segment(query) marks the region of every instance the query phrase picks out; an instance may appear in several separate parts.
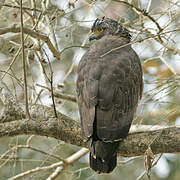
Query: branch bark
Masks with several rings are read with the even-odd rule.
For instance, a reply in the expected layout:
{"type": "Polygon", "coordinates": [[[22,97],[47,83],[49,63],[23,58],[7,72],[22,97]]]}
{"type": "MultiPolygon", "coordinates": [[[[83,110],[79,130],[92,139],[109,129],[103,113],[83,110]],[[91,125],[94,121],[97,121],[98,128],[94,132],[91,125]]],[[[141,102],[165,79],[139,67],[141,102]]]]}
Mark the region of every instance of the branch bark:
{"type": "MultiPolygon", "coordinates": [[[[32,134],[36,135],[52,137],[78,146],[87,147],[87,143],[83,139],[81,135],[81,131],[79,122],[77,122],[66,116],[58,112],[58,118],[54,118],[54,112],[52,108],[41,105],[34,105],[30,107],[30,111],[32,119],[30,120],[23,118],[25,115],[22,109],[20,112],[18,107],[17,109],[17,104],[11,102],[11,103],[5,106],[4,111],[1,115],[0,120],[0,137],[7,137],[32,134]]],[[[134,132],[121,142],[119,148],[118,152],[120,156],[124,156],[126,157],[144,155],[144,153],[147,149],[150,146],[154,154],[163,153],[175,153],[180,152],[180,127],[169,127],[165,128],[151,131],[139,132],[134,132]]]]}
{"type": "MultiPolygon", "coordinates": [[[[81,132],[80,123],[57,111],[57,118],[54,117],[54,112],[53,108],[41,105],[32,105],[29,109],[31,115],[31,119],[26,119],[25,113],[23,109],[24,105],[18,104],[6,85],[1,79],[0,81],[0,91],[1,95],[0,97],[1,101],[0,116],[0,138],[5,137],[9,137],[21,135],[28,135],[30,134],[44,136],[55,138],[77,146],[87,147],[87,143],[82,139],[81,132]]],[[[163,127],[160,130],[159,127],[152,128],[152,126],[145,126],[149,128],[145,130],[143,125],[143,129],[137,131],[136,126],[131,127],[131,133],[120,144],[118,152],[120,156],[128,157],[133,156],[139,156],[144,154],[148,147],[152,147],[151,148],[154,154],[165,153],[180,153],[180,127],[177,126],[173,127],[163,127]],[[134,127],[135,127],[135,132],[132,132],[134,127]]]]}

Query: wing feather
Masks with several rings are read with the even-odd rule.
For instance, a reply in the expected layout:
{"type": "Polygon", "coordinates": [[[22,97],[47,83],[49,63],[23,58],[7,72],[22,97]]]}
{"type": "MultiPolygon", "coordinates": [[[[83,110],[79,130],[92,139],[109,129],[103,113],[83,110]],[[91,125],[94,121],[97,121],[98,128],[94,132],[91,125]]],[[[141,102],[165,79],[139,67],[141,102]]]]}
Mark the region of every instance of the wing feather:
{"type": "MultiPolygon", "coordinates": [[[[104,56],[101,56],[105,49],[109,50],[102,45],[103,43],[98,43],[98,47],[97,44],[90,49],[83,57],[79,65],[78,70],[77,90],[81,121],[83,133],[85,136],[87,138],[93,135],[93,132],[97,134],[98,138],[104,141],[114,141],[119,140],[127,135],[140,97],[142,92],[143,87],[142,74],[142,70],[139,58],[135,52],[130,46],[126,46],[117,50],[112,51],[104,56]],[[96,126],[93,126],[93,123],[96,123],[96,126]],[[96,127],[96,129],[92,128],[96,127]]],[[[112,45],[114,43],[108,42],[112,45]]]]}

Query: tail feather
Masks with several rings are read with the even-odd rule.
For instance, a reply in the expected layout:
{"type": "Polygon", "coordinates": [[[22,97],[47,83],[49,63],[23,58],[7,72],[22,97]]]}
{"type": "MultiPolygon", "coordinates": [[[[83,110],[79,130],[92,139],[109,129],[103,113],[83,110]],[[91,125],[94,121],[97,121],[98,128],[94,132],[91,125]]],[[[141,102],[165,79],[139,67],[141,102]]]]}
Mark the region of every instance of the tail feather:
{"type": "Polygon", "coordinates": [[[90,166],[93,170],[99,173],[108,173],[112,172],[115,167],[116,167],[117,163],[117,151],[119,143],[119,142],[110,143],[106,143],[101,141],[94,141],[90,150],[94,149],[91,151],[89,156],[90,166]]]}
{"type": "Polygon", "coordinates": [[[99,173],[108,173],[112,172],[115,167],[116,167],[117,161],[117,155],[111,156],[110,159],[106,160],[102,160],[102,159],[98,157],[94,158],[90,152],[90,167],[95,171],[99,173]]]}

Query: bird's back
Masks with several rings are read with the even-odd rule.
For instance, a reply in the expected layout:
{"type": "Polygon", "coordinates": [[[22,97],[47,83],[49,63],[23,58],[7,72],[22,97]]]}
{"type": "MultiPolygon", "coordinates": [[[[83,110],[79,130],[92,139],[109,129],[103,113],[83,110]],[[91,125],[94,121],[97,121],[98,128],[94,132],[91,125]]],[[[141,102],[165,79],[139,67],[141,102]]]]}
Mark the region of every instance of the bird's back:
{"type": "MultiPolygon", "coordinates": [[[[125,45],[127,43],[125,38],[118,38],[114,36],[105,36],[105,37],[95,42],[84,56],[81,61],[79,65],[78,72],[79,76],[77,84],[82,84],[81,88],[83,89],[81,96],[83,95],[87,106],[86,107],[90,109],[96,107],[94,113],[96,114],[97,124],[97,134],[99,138],[105,141],[112,141],[117,140],[127,135],[140,96],[142,91],[142,71],[140,61],[134,50],[132,49],[130,45],[125,45]]],[[[95,115],[89,120],[87,119],[88,113],[81,115],[81,121],[83,121],[83,127],[89,124],[90,129],[83,128],[84,133],[86,137],[89,137],[92,133],[93,124],[95,115]]]]}
{"type": "Polygon", "coordinates": [[[120,140],[126,137],[133,119],[134,114],[143,89],[142,76],[142,71],[140,61],[137,55],[129,44],[129,40],[123,37],[108,35],[95,42],[85,54],[82,59],[78,67],[78,76],[77,85],[78,103],[80,112],[81,124],[83,133],[88,142],[91,153],[90,154],[90,167],[96,171],[110,173],[116,165],[117,150],[120,140]]]}

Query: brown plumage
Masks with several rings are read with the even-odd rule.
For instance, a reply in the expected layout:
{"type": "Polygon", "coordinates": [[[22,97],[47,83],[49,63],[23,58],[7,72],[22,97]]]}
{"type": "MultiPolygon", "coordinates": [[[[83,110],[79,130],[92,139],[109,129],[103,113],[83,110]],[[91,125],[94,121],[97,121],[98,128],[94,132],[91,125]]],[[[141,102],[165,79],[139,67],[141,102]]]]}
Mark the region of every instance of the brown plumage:
{"type": "Polygon", "coordinates": [[[131,45],[127,45],[130,41],[130,36],[129,32],[114,20],[102,18],[103,19],[97,19],[93,25],[92,32],[96,31],[96,35],[91,35],[90,40],[96,39],[96,40],[82,58],[78,67],[77,91],[78,97],[78,103],[80,114],[82,130],[84,137],[87,139],[90,151],[90,167],[94,170],[100,173],[109,173],[116,167],[118,143],[127,136],[129,131],[138,102],[141,96],[143,87],[142,70],[139,58],[135,52],[131,47],[131,45]],[[97,36],[97,30],[99,33],[97,36]]]}

